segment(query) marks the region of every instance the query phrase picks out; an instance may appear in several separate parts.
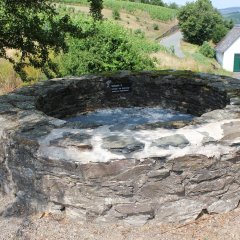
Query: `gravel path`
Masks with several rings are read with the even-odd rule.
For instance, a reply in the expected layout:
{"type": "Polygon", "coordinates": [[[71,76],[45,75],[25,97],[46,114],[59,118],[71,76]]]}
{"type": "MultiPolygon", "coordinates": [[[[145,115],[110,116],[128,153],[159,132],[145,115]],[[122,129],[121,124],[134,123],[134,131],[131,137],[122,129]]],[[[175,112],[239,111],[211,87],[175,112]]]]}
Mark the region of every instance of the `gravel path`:
{"type": "Polygon", "coordinates": [[[169,36],[164,38],[160,41],[160,44],[168,48],[170,48],[174,47],[175,53],[176,56],[180,58],[184,58],[185,56],[181,49],[181,41],[183,38],[182,32],[178,31],[169,36]]]}
{"type": "Polygon", "coordinates": [[[240,240],[240,229],[239,225],[240,221],[240,208],[239,208],[232,212],[220,215],[205,215],[196,221],[181,225],[161,225],[153,222],[140,227],[134,227],[117,224],[111,225],[99,225],[88,223],[83,224],[77,220],[59,219],[49,214],[40,214],[29,217],[3,217],[1,211],[5,209],[10,200],[6,198],[0,198],[0,240],[82,240],[144,240],[148,239],[155,240],[240,240]]]}

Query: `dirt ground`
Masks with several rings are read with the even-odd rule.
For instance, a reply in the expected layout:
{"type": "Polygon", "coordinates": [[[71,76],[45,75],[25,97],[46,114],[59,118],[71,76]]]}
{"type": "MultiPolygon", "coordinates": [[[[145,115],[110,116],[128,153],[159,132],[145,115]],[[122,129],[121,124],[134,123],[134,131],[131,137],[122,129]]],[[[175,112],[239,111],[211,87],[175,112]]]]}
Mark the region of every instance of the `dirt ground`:
{"type": "Polygon", "coordinates": [[[3,217],[3,211],[10,203],[10,199],[6,197],[0,197],[0,240],[84,240],[166,240],[240,240],[240,208],[239,208],[232,212],[220,215],[206,215],[196,221],[179,225],[164,225],[153,222],[140,227],[133,227],[128,225],[112,224],[103,224],[99,225],[90,223],[82,223],[72,219],[57,220],[51,215],[38,214],[33,216],[9,217],[3,217]]]}

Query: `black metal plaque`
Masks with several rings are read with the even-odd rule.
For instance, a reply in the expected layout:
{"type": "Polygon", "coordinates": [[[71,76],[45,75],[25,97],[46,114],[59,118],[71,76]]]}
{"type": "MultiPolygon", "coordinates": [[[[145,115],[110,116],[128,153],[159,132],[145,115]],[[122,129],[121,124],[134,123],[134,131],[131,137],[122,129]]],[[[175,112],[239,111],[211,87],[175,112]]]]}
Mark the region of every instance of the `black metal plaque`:
{"type": "Polygon", "coordinates": [[[109,86],[111,87],[111,92],[114,93],[124,93],[131,92],[131,85],[128,83],[113,83],[109,86]]]}

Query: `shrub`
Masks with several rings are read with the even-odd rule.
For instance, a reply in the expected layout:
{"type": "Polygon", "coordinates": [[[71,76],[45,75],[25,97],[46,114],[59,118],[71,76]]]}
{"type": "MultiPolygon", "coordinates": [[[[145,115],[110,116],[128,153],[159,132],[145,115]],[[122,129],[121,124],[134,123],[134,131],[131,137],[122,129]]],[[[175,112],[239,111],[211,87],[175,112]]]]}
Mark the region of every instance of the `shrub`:
{"type": "Polygon", "coordinates": [[[140,29],[136,29],[134,32],[135,35],[141,38],[144,38],[145,37],[145,33],[140,29]]]}
{"type": "Polygon", "coordinates": [[[159,30],[159,26],[155,23],[153,25],[153,29],[155,30],[159,30]]]}
{"type": "Polygon", "coordinates": [[[120,14],[118,10],[116,9],[115,8],[112,12],[112,16],[114,20],[120,20],[120,14]]]}
{"type": "MultiPolygon", "coordinates": [[[[107,72],[111,71],[126,70],[137,70],[150,69],[154,68],[154,64],[145,52],[155,50],[150,48],[146,42],[143,43],[144,40],[133,35],[131,36],[128,32],[118,25],[107,21],[95,23],[95,33],[85,39],[69,38],[68,43],[69,49],[68,53],[62,55],[59,60],[61,75],[79,75],[89,73],[107,72]],[[147,45],[148,49],[145,49],[145,45],[147,45]]],[[[84,20],[79,23],[84,29],[84,20]]]]}
{"type": "Polygon", "coordinates": [[[206,57],[210,58],[214,58],[215,56],[215,50],[210,46],[208,42],[205,41],[202,45],[199,50],[200,53],[206,57]]]}

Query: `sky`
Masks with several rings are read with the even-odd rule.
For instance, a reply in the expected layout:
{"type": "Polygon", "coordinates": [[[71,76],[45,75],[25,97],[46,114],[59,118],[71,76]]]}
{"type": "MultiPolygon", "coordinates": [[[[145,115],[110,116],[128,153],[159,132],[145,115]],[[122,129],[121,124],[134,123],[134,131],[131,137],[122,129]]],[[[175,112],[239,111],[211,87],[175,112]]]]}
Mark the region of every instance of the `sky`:
{"type": "MultiPolygon", "coordinates": [[[[212,0],[212,2],[214,6],[215,7],[219,9],[231,7],[240,7],[240,0],[212,0]]],[[[194,0],[165,0],[164,2],[168,3],[175,2],[180,5],[184,5],[186,2],[190,2],[194,0]]]]}

